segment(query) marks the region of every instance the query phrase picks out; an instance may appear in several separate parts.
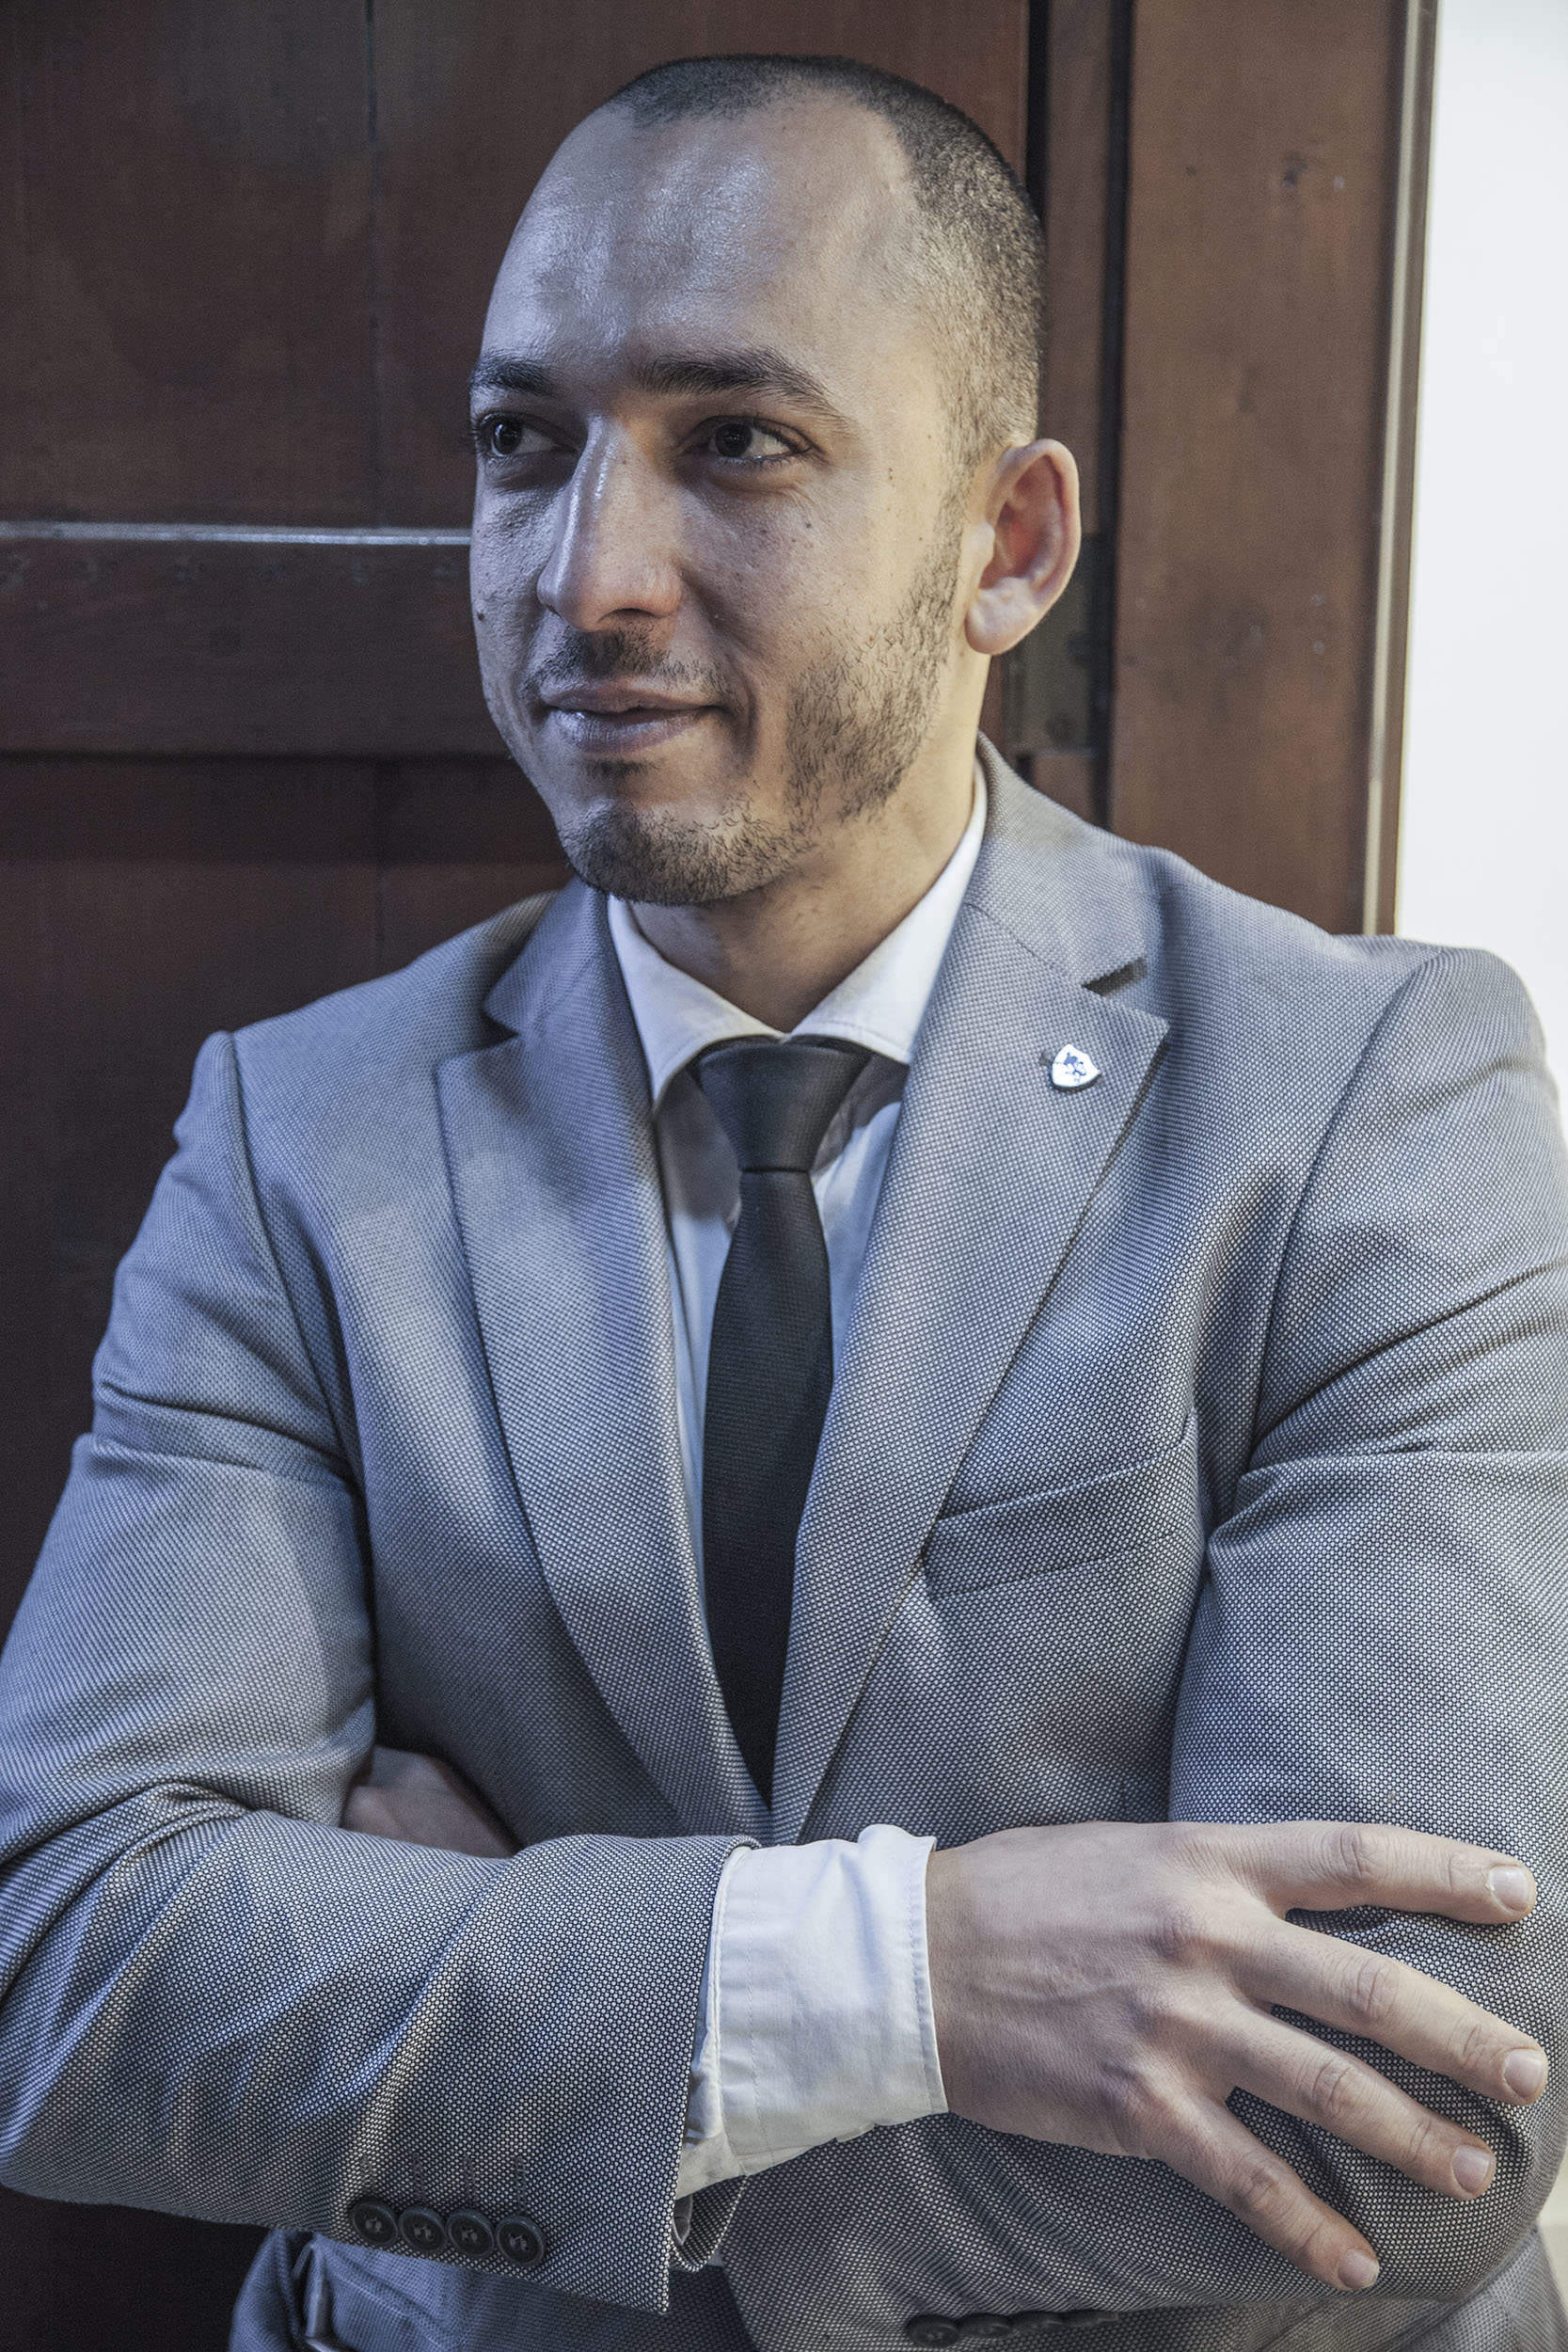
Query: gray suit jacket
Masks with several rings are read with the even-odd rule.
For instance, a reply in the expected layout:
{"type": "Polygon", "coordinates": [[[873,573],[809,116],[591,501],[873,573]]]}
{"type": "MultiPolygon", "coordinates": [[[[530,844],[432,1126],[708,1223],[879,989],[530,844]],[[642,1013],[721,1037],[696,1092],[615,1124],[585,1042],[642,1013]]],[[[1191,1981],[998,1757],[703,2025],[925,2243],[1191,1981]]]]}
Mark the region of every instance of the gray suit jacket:
{"type": "Polygon", "coordinates": [[[955,1842],[1004,1825],[1099,1818],[1396,1820],[1517,1850],[1542,1877],[1537,1916],[1505,1931],[1366,1913],[1334,1925],[1436,1974],[1542,2037],[1562,2073],[1568,1659],[1564,1553],[1568,1185],[1538,1031],[1517,982],[1493,960],[1387,941],[1335,940],[1066,817],[991,761],[991,825],[922,1033],[803,1525],[771,1822],[729,1733],[705,1640],[679,1470],[662,1219],[645,1078],[599,898],[581,885],[502,915],[393,977],[205,1047],[179,1147],[119,1279],[94,1420],[6,1654],[0,1691],[0,2177],[31,2194],[142,2202],[287,2229],[255,2276],[236,2341],[345,2343],[361,2352],[742,2343],[736,2310],[761,2352],[891,2352],[913,2314],[1016,2316],[1029,2344],[1064,2310],[1101,2312],[1102,2347],[1392,2343],[1510,2266],[1435,2343],[1547,2344],[1559,2327],[1529,2230],[1560,2153],[1562,2097],[1513,2115],[1397,2070],[1500,2149],[1497,2185],[1463,2209],[1240,2095],[1235,2104],[1383,2252],[1380,2290],[1352,2306],[1317,2292],[1228,2216],[1162,2168],[999,2136],[945,2116],[821,2149],[750,2184],[705,2192],[673,2259],[672,2202],[711,1897],[735,1840],[849,1836],[879,1820],[955,1842]],[[336,1826],[372,1739],[449,1756],[523,1841],[506,1863],[406,1848],[336,1826]],[[373,2249],[352,2215],[360,2200],[533,2222],[545,2254],[373,2249]],[[1067,1043],[1093,1057],[1098,1083],[1058,1091],[1049,1065],[1067,1043]]]}

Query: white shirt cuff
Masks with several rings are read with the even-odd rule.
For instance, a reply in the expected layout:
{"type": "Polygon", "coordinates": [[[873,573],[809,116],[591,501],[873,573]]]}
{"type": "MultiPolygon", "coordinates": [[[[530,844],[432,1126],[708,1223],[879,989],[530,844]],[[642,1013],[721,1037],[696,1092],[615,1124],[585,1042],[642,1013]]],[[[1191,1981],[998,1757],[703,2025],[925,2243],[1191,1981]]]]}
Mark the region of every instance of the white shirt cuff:
{"type": "Polygon", "coordinates": [[[926,1867],[934,1840],[879,1824],[857,1839],[736,1851],[724,1867],[716,1900],[676,2195],[680,2199],[718,2181],[767,2169],[824,2142],[946,2110],[930,1996],[926,1929],[926,1867]]]}

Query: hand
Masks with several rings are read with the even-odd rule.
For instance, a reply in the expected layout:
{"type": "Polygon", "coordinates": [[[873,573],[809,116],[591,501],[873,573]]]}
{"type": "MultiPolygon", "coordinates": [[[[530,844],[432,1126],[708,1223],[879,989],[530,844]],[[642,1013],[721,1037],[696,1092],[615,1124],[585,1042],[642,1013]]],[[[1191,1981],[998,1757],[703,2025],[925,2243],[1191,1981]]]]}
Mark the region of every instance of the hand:
{"type": "Polygon", "coordinates": [[[342,1817],[342,1827],[385,1837],[485,1857],[509,1857],[518,1850],[516,1842],[463,1776],[440,1759],[414,1753],[375,1747],[364,1774],[351,1788],[342,1817]]]}
{"type": "Polygon", "coordinates": [[[1541,2094],[1547,2065],[1538,2043],[1449,1989],[1395,1960],[1287,1921],[1287,1910],[1335,1911],[1369,1904],[1494,1925],[1518,1919],[1534,1906],[1534,1881],[1512,1857],[1423,1834],[1376,1826],[1297,1822],[1268,1826],[1108,1823],[1003,1832],[930,1857],[927,1929],[939,2055],[951,2110],[991,2128],[1057,2143],[1164,2161],[1318,2280],[1345,2289],[1369,2287],[1379,2267],[1371,2247],[1229,2111],[1225,2103],[1238,2087],[1454,2198],[1475,2198],[1489,2185],[1497,2160],[1482,2141],[1423,2107],[1362,2061],[1271,2015],[1276,2005],[1364,2038],[1489,2098],[1525,2106],[1541,2094]]]}

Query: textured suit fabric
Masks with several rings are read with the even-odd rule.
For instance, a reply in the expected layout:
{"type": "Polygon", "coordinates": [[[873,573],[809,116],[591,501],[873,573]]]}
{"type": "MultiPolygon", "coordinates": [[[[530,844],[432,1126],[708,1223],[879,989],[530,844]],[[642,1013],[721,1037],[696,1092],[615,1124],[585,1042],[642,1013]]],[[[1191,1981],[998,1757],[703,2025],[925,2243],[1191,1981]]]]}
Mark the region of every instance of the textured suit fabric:
{"type": "MultiPolygon", "coordinates": [[[[263,2245],[237,2308],[230,2352],[463,2352],[472,2345],[504,2345],[507,2352],[550,2352],[562,2342],[606,2352],[750,2352],[751,2345],[721,2268],[674,2278],[669,2314],[661,2320],[609,2304],[568,2304],[540,2296],[489,2311],[481,2287],[436,2319],[413,2261],[396,2255],[380,2259],[277,2233],[263,2245]]],[[[1300,2300],[1223,2312],[1152,2310],[1059,2335],[1045,2328],[1017,2336],[1019,2351],[1127,2352],[1312,2352],[1331,2342],[1335,2352],[1561,2352],[1560,2306],[1540,2238],[1531,2234],[1486,2289],[1461,2304],[1373,2296],[1325,2313],[1321,2304],[1300,2300]]]]}
{"type": "MultiPolygon", "coordinates": [[[[301,2231],[363,2345],[707,2345],[727,2306],[703,2277],[669,2289],[672,2190],[712,1885],[736,1837],[848,1836],[879,1820],[950,1842],[1006,1824],[1109,1817],[1394,1819],[1519,1851],[1541,1877],[1537,1915],[1502,1931],[1366,1912],[1333,1926],[1437,1975],[1542,2038],[1557,2068],[1544,2101],[1511,2114],[1372,2055],[1499,2150],[1497,2185],[1461,2208],[1254,2101],[1236,2104],[1380,2249],[1380,2287],[1354,2304],[1313,2289],[1225,2213],[1156,2166],[1004,2137],[944,2116],[833,2145],[698,2201],[679,2265],[713,2258],[759,2352],[891,2352],[911,2313],[1099,2309],[1104,2352],[1420,2343],[1477,2352],[1564,2341],[1530,2226],[1561,2153],[1564,2080],[1568,1247],[1563,1152],[1536,1025],[1515,979],[1487,957],[1323,935],[1072,820],[990,763],[990,829],[918,1045],[802,1524],[771,1819],[740,1765],[705,1645],[677,1453],[665,1246],[645,1078],[599,899],[579,886],[449,944],[404,973],[204,1048],[179,1149],[120,1276],[87,1439],[0,1669],[0,2175],[23,2191],[146,2202],[301,2231]],[[398,1848],[334,1826],[372,1738],[449,1756],[525,1842],[505,1864],[398,1848]],[[364,2194],[533,2214],[550,2250],[532,2274],[350,2246],[349,2202],[364,2194]],[[1075,1093],[1049,1082],[1066,1043],[1102,1073],[1075,1093]]],[[[243,2346],[284,2342],[260,2272],[235,2326],[243,2346]]]]}

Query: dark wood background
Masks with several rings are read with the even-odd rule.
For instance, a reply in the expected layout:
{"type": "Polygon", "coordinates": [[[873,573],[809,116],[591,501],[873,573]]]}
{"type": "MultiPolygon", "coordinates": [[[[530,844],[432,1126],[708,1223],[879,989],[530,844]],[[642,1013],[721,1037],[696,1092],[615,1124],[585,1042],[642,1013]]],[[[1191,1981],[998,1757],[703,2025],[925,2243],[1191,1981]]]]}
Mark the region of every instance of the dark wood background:
{"type": "MultiPolygon", "coordinates": [[[[663,56],[760,47],[851,53],[928,83],[968,109],[1029,173],[1047,217],[1053,316],[1046,416],[1085,464],[1090,548],[1081,584],[992,700],[993,722],[1043,790],[1338,930],[1362,922],[1402,43],[1403,0],[583,0],[572,10],[464,0],[8,0],[0,15],[7,226],[0,239],[0,936],[5,1494],[0,1623],[20,1593],[87,1409],[87,1375],[116,1261],[135,1231],[201,1038],[393,967],[559,871],[547,818],[494,739],[477,687],[466,609],[463,386],[494,267],[541,164],[576,119],[623,79],[663,56]]],[[[32,2352],[216,2352],[254,2233],[0,2196],[0,2344],[32,2352]]]]}

